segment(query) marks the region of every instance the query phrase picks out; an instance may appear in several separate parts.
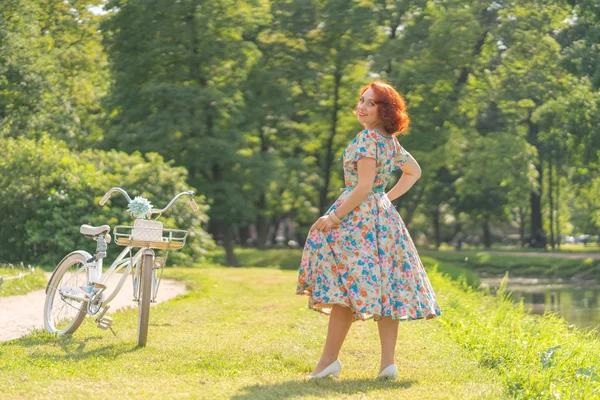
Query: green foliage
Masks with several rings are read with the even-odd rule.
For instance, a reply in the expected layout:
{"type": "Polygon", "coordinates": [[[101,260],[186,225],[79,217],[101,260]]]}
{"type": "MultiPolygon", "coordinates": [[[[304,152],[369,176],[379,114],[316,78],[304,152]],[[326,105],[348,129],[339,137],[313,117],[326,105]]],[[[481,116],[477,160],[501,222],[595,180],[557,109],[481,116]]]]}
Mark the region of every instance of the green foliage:
{"type": "MultiPolygon", "coordinates": [[[[106,152],[93,150],[77,153],[69,151],[64,143],[45,138],[36,142],[25,138],[13,139],[0,139],[3,157],[0,161],[0,185],[3,189],[0,199],[0,207],[4,212],[4,222],[0,227],[0,259],[7,261],[34,261],[38,263],[56,264],[66,253],[81,248],[94,252],[95,244],[78,233],[80,224],[102,225],[131,224],[131,218],[126,210],[126,200],[116,197],[101,209],[97,204],[103,194],[115,186],[122,187],[132,195],[144,195],[155,205],[162,208],[175,194],[190,189],[185,183],[186,171],[164,162],[158,154],[149,153],[144,157],[137,153],[130,155],[115,151],[106,152]]],[[[210,246],[211,240],[201,227],[207,220],[203,196],[198,196],[197,200],[201,205],[201,211],[194,214],[184,201],[179,204],[162,219],[166,227],[177,227],[192,231],[185,253],[187,257],[198,258],[204,249],[210,246]]]]}
{"type": "Polygon", "coordinates": [[[258,56],[257,48],[243,37],[267,16],[257,7],[253,9],[250,2],[223,1],[204,3],[188,0],[174,3],[168,0],[151,2],[136,0],[122,1],[114,0],[107,3],[106,9],[117,11],[104,21],[105,43],[111,62],[114,83],[105,102],[108,116],[105,146],[126,151],[157,152],[167,159],[172,160],[189,171],[188,181],[205,194],[211,203],[210,215],[214,221],[241,222],[249,218],[247,208],[238,206],[246,202],[241,189],[243,175],[239,173],[243,159],[239,153],[241,136],[236,128],[243,102],[240,87],[258,56]]]}
{"type": "Polygon", "coordinates": [[[470,237],[480,230],[497,235],[518,229],[523,234],[560,225],[560,234],[598,233],[600,222],[597,191],[600,160],[598,39],[600,35],[600,16],[595,1],[487,1],[377,0],[243,1],[157,0],[65,1],[7,0],[0,3],[0,137],[63,140],[72,151],[100,147],[128,152],[155,153],[187,170],[186,181],[206,197],[211,221],[210,230],[218,240],[233,237],[233,226],[243,229],[255,223],[261,245],[282,218],[292,217],[300,242],[316,218],[339,194],[343,181],[340,152],[361,127],[351,112],[360,86],[376,78],[389,81],[405,95],[412,122],[409,136],[399,139],[422,166],[422,178],[399,202],[401,214],[413,233],[439,245],[461,231],[470,237]],[[88,6],[105,4],[106,16],[93,15],[88,6]]]}
{"type": "Polygon", "coordinates": [[[98,18],[88,10],[88,6],[101,4],[102,0],[93,0],[85,2],[49,0],[11,0],[0,3],[0,135],[13,137],[24,135],[30,138],[40,138],[46,133],[67,142],[71,148],[83,148],[95,145],[103,137],[99,125],[100,99],[106,91],[109,82],[106,59],[100,41],[98,18]]]}

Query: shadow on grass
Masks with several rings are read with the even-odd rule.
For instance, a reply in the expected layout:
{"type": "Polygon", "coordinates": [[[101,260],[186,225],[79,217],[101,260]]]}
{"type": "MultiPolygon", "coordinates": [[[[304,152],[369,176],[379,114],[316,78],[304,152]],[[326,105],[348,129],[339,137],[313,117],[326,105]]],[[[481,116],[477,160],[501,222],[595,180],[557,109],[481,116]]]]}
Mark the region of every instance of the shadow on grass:
{"type": "Polygon", "coordinates": [[[323,397],[339,395],[361,394],[366,394],[371,391],[377,390],[404,389],[410,388],[416,381],[408,380],[382,381],[370,379],[365,379],[343,380],[338,381],[330,378],[325,378],[313,381],[295,380],[271,385],[267,384],[248,386],[241,389],[241,393],[231,397],[231,399],[280,399],[292,398],[300,396],[312,396],[323,397]]]}
{"type": "Polygon", "coordinates": [[[46,351],[35,352],[29,356],[32,358],[36,358],[57,361],[73,361],[91,359],[102,357],[113,359],[120,355],[136,351],[140,349],[131,343],[122,343],[112,344],[100,347],[89,348],[89,344],[106,339],[100,335],[91,336],[79,339],[69,335],[63,336],[58,336],[50,334],[44,331],[35,331],[31,335],[18,339],[13,340],[9,344],[17,346],[28,347],[51,346],[57,346],[61,348],[62,352],[58,354],[52,354],[46,351]]]}

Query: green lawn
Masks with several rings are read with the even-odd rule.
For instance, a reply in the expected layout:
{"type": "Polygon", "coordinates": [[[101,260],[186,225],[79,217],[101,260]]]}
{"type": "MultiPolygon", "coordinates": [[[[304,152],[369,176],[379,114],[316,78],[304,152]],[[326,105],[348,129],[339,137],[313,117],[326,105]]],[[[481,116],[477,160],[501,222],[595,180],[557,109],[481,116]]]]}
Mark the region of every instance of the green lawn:
{"type": "Polygon", "coordinates": [[[444,315],[432,321],[401,322],[397,352],[400,375],[396,382],[379,382],[372,379],[378,371],[379,348],[376,324],[371,321],[354,323],[340,357],[345,367],[339,380],[306,381],[305,377],[319,358],[326,332],[328,318],[306,308],[307,298],[294,295],[297,271],[285,268],[276,261],[292,259],[293,255],[270,253],[281,257],[266,260],[261,252],[248,252],[243,256],[261,267],[227,268],[208,263],[191,268],[167,269],[168,278],[186,280],[191,293],[153,307],[148,346],[142,349],[135,348],[137,312],[133,310],[115,314],[116,338],[109,332],[99,330],[88,320],[72,338],[56,338],[41,332],[0,345],[0,392],[4,398],[104,397],[135,398],[191,398],[284,399],[290,398],[489,399],[511,398],[528,399],[600,399],[600,340],[595,333],[577,330],[555,316],[531,316],[504,297],[494,298],[436,273],[437,260],[423,257],[444,315]],[[265,263],[278,268],[264,268],[265,263]]]}
{"type": "Polygon", "coordinates": [[[446,333],[443,325],[435,321],[419,321],[401,324],[398,345],[399,379],[394,382],[377,382],[373,378],[378,372],[378,341],[376,325],[373,321],[354,323],[341,356],[344,367],[340,380],[305,381],[304,377],[310,372],[319,357],[326,331],[328,318],[306,308],[306,297],[294,295],[296,272],[262,268],[227,269],[222,267],[167,270],[169,277],[188,280],[192,293],[152,308],[148,347],[135,349],[136,313],[132,311],[116,314],[114,326],[118,336],[99,330],[88,320],[72,338],[57,338],[41,333],[0,345],[0,392],[5,397],[114,397],[117,389],[120,397],[274,399],[297,398],[386,398],[435,399],[502,398],[502,386],[494,371],[479,367],[472,355],[465,351],[446,333]]]}

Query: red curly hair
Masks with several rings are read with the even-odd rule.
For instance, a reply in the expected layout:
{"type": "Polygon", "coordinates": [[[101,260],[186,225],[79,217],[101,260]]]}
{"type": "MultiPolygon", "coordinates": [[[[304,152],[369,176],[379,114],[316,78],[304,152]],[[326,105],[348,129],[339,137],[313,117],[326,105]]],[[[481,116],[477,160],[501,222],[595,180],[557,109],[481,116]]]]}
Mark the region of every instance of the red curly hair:
{"type": "MultiPolygon", "coordinates": [[[[370,88],[372,88],[375,94],[375,103],[379,105],[378,110],[378,115],[388,133],[395,135],[401,134],[405,135],[410,123],[410,121],[404,98],[387,82],[377,80],[361,88],[360,95],[370,88]]],[[[353,111],[356,113],[356,109],[353,111]]]]}

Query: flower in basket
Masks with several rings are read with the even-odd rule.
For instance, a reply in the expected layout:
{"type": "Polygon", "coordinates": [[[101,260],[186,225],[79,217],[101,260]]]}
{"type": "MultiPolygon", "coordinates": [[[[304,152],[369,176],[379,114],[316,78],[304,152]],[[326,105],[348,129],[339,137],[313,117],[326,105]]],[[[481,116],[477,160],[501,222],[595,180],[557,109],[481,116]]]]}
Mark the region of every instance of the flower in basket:
{"type": "Polygon", "coordinates": [[[136,196],[128,205],[128,210],[134,218],[139,219],[145,219],[149,218],[151,210],[152,210],[152,206],[149,200],[145,198],[140,196],[136,196]]]}

